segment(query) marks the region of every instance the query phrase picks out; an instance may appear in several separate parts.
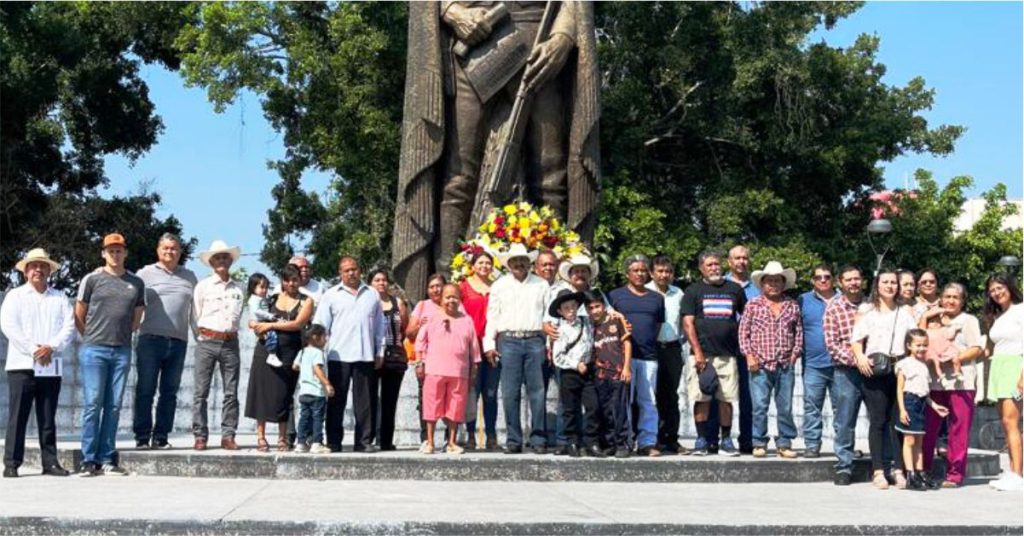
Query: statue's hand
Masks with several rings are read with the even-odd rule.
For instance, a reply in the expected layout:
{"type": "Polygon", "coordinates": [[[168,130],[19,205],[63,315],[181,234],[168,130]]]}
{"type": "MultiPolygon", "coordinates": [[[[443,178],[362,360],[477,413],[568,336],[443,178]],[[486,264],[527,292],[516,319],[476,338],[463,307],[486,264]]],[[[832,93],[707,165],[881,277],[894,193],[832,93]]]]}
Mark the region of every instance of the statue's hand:
{"type": "Polygon", "coordinates": [[[493,29],[486,19],[487,12],[486,8],[467,8],[457,4],[452,4],[444,14],[444,20],[452,29],[460,40],[471,46],[475,45],[488,37],[493,29]]]}
{"type": "Polygon", "coordinates": [[[553,35],[548,39],[537,46],[532,52],[527,64],[524,74],[524,80],[527,90],[532,90],[540,87],[558,75],[565,63],[574,45],[572,40],[563,34],[559,33],[553,35]]]}

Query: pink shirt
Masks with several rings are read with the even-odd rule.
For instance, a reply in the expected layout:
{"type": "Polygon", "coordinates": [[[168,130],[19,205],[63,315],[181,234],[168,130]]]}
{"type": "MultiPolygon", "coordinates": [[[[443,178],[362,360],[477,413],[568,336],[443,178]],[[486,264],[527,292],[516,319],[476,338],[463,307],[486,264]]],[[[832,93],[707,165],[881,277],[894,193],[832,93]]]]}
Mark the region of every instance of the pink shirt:
{"type": "Polygon", "coordinates": [[[481,362],[480,347],[472,318],[464,313],[455,318],[449,319],[439,312],[431,315],[426,324],[419,329],[415,345],[415,351],[424,353],[425,373],[439,376],[468,378],[470,374],[470,364],[481,362]]]}

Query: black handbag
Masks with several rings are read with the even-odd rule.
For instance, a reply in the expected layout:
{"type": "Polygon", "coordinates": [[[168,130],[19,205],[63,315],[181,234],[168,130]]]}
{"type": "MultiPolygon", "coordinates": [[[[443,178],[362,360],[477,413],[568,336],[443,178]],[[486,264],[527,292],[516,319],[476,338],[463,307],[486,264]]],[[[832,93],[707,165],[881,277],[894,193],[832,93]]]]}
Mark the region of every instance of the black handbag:
{"type": "MultiPolygon", "coordinates": [[[[882,352],[877,352],[867,355],[867,357],[871,364],[872,376],[885,376],[893,373],[893,364],[895,360],[890,354],[882,352]]],[[[891,351],[893,343],[895,339],[895,330],[898,323],[898,318],[900,311],[898,307],[895,312],[891,339],[887,349],[891,351]]]]}
{"type": "MultiPolygon", "coordinates": [[[[405,371],[408,367],[408,360],[405,348],[401,341],[401,335],[397,333],[392,333],[391,341],[386,346],[384,350],[384,357],[382,365],[383,369],[394,371],[405,371]]],[[[397,315],[399,311],[397,300],[392,296],[390,300],[392,307],[391,311],[393,315],[397,315]]],[[[389,330],[394,331],[394,322],[389,319],[389,330]]]]}

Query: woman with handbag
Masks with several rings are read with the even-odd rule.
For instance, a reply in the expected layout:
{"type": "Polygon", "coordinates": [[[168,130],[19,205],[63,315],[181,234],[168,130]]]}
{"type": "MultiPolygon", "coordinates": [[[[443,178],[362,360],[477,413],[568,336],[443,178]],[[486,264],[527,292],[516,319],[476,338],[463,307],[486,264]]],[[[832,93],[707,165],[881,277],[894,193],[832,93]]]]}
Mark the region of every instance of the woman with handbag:
{"type": "Polygon", "coordinates": [[[391,280],[387,271],[381,267],[370,272],[370,284],[378,292],[387,327],[387,340],[384,357],[381,366],[376,372],[374,394],[379,396],[380,405],[378,443],[380,451],[392,451],[397,449],[394,443],[395,419],[400,390],[408,364],[406,353],[402,340],[409,316],[408,308],[404,301],[390,293],[391,280]]]}
{"type": "Polygon", "coordinates": [[[875,276],[870,302],[862,305],[855,322],[851,337],[851,349],[855,357],[857,368],[864,377],[861,387],[861,394],[869,414],[869,442],[873,473],[872,484],[879,489],[888,489],[891,482],[899,488],[906,487],[906,478],[895,462],[898,451],[894,426],[898,417],[896,409],[896,381],[893,369],[895,361],[906,354],[903,342],[907,331],[915,327],[914,314],[909,306],[897,304],[899,285],[896,272],[884,269],[875,276]]]}

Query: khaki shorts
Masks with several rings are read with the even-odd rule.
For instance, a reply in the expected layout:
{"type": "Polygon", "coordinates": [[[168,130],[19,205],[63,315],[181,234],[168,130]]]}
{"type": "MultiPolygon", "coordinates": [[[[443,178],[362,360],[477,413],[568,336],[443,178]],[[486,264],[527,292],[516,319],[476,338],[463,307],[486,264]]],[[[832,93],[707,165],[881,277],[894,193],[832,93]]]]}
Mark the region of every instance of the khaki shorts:
{"type": "MultiPolygon", "coordinates": [[[[720,388],[714,394],[715,399],[725,402],[733,402],[738,400],[739,391],[737,363],[737,358],[730,356],[712,356],[707,358],[708,362],[712,364],[716,370],[720,388]]],[[[706,402],[711,400],[713,396],[704,394],[700,389],[698,374],[693,364],[694,358],[690,356],[687,373],[687,394],[690,402],[706,402]]]]}

